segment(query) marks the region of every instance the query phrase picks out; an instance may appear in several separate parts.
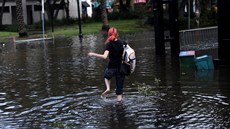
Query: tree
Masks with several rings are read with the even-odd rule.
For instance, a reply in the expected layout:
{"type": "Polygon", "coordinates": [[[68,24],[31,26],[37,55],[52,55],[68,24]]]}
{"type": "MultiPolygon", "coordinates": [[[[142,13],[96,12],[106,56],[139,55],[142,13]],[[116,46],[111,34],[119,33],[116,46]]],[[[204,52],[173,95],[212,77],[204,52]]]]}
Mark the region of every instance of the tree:
{"type": "Polygon", "coordinates": [[[121,12],[126,12],[130,11],[131,4],[131,0],[125,0],[127,1],[121,0],[119,0],[119,8],[121,12]],[[124,3],[125,1],[125,5],[124,3]]]}
{"type": "Polygon", "coordinates": [[[106,0],[101,0],[101,10],[102,24],[102,30],[108,30],[110,28],[108,22],[107,12],[106,7],[106,0]]]}
{"type": "Polygon", "coordinates": [[[179,0],[178,4],[179,2],[179,16],[183,16],[184,12],[184,9],[186,5],[188,2],[187,0],[179,0]]]}
{"type": "Polygon", "coordinates": [[[2,3],[2,7],[0,11],[0,27],[2,24],[2,19],[4,11],[5,4],[6,0],[3,0],[2,3]]]}
{"type": "Polygon", "coordinates": [[[28,35],[27,30],[25,26],[23,14],[22,1],[23,0],[16,0],[16,14],[18,26],[19,37],[27,37],[28,35]]]}
{"type": "Polygon", "coordinates": [[[66,18],[69,19],[69,0],[66,0],[66,3],[65,0],[46,0],[45,5],[46,10],[48,18],[49,21],[54,20],[56,20],[58,16],[59,11],[63,6],[64,8],[64,9],[66,12],[66,18]],[[56,3],[60,2],[59,3],[59,4],[56,3]]]}

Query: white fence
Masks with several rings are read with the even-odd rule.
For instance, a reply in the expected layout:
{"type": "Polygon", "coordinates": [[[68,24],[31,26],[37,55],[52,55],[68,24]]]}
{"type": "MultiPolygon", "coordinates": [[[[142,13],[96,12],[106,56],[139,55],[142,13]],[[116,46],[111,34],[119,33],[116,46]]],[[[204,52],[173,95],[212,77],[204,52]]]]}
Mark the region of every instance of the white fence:
{"type": "Polygon", "coordinates": [[[217,48],[218,46],[218,33],[217,26],[213,27],[211,27],[203,28],[194,29],[184,30],[180,31],[180,41],[181,49],[184,50],[192,49],[195,50],[199,50],[213,48],[217,48]]]}

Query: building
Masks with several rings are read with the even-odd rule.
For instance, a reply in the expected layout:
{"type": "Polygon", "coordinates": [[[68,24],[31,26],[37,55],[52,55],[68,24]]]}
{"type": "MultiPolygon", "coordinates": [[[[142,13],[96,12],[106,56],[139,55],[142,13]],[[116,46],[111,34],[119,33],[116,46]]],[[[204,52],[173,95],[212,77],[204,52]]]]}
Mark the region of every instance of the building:
{"type": "MultiPolygon", "coordinates": [[[[40,2],[37,1],[39,0],[22,0],[23,11],[24,19],[25,24],[29,25],[40,21],[42,20],[42,14],[41,9],[42,11],[42,6],[40,2]]],[[[5,25],[10,25],[15,24],[17,23],[16,18],[16,4],[15,0],[6,0],[4,11],[2,18],[2,24],[5,25]]],[[[81,4],[80,9],[81,15],[85,15],[91,17],[92,15],[92,5],[90,1],[91,0],[83,0],[85,1],[79,0],[80,6],[81,4]]],[[[78,18],[78,15],[77,10],[78,12],[77,0],[65,0],[65,4],[68,4],[69,8],[69,14],[71,18],[78,18]]],[[[61,19],[66,18],[66,10],[64,10],[64,6],[62,9],[61,7],[58,13],[57,19],[61,19]]],[[[0,7],[2,4],[3,0],[0,0],[0,7]]],[[[45,12],[45,19],[47,19],[47,15],[45,12]]],[[[54,7],[57,6],[56,4],[54,7]]],[[[1,6],[0,9],[2,8],[1,6]]]]}

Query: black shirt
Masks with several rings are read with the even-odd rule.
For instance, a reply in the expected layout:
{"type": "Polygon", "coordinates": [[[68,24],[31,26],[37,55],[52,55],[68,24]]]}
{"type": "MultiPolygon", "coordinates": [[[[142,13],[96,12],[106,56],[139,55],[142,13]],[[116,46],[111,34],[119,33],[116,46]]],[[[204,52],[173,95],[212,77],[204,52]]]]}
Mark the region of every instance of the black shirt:
{"type": "Polygon", "coordinates": [[[123,42],[120,40],[115,40],[117,41],[110,42],[106,44],[106,49],[104,49],[109,51],[109,59],[108,68],[119,68],[122,60],[123,48],[124,50],[123,46],[123,42]]]}

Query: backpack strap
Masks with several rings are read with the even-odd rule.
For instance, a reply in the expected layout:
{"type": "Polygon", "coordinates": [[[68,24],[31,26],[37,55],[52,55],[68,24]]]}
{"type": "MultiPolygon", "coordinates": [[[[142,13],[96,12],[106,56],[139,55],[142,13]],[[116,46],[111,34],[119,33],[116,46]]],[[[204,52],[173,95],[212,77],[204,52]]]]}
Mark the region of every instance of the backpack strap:
{"type": "Polygon", "coordinates": [[[130,61],[136,60],[136,58],[131,59],[131,57],[130,59],[131,54],[135,54],[135,52],[131,52],[133,53],[130,53],[128,58],[129,58],[130,61]]]}
{"type": "Polygon", "coordinates": [[[122,41],[124,49],[126,47],[127,43],[128,42],[122,41]]]}
{"type": "Polygon", "coordinates": [[[127,54],[124,49],[123,54],[122,61],[125,61],[125,58],[127,54]]]}

